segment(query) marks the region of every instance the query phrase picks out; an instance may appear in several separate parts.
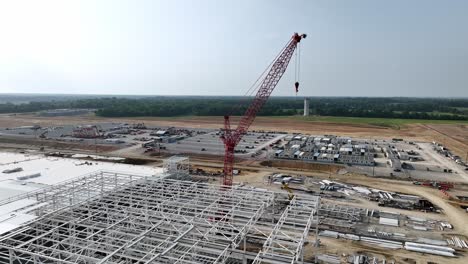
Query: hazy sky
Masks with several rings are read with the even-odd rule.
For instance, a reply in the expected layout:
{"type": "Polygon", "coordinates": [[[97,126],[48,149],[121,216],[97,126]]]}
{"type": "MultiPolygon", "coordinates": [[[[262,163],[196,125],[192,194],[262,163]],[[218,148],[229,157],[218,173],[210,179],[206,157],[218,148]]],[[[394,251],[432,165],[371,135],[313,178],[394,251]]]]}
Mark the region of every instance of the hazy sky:
{"type": "MultiPolygon", "coordinates": [[[[0,0],[0,93],[79,93],[112,94],[189,95],[242,95],[271,61],[294,32],[308,33],[308,38],[302,42],[301,89],[299,95],[318,96],[377,96],[468,97],[468,1],[462,0],[393,0],[289,1],[285,0],[181,1],[134,0],[124,1],[113,0],[47,1],[0,0]]],[[[293,95],[294,64],[291,65],[273,95],[293,95]]]]}

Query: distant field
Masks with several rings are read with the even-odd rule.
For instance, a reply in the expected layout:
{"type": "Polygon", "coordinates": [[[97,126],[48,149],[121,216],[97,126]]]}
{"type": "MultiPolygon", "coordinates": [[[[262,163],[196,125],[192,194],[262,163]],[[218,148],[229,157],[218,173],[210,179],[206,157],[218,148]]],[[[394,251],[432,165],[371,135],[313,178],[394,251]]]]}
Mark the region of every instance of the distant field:
{"type": "MultiPolygon", "coordinates": [[[[306,117],[302,116],[264,116],[260,117],[256,117],[265,120],[276,120],[280,121],[287,120],[293,120],[309,122],[328,122],[333,123],[354,124],[369,125],[388,128],[399,129],[403,126],[414,124],[468,124],[468,120],[437,120],[415,119],[403,119],[381,118],[372,118],[350,117],[317,116],[310,116],[306,117]]],[[[222,117],[216,116],[194,116],[186,115],[188,116],[164,117],[139,117],[143,119],[151,119],[180,121],[185,120],[197,120],[211,118],[214,120],[220,120],[220,125],[221,123],[222,117]]],[[[237,116],[232,119],[239,120],[237,116]]]]}
{"type": "Polygon", "coordinates": [[[342,117],[320,116],[310,116],[306,117],[302,116],[290,116],[286,117],[273,117],[276,118],[286,118],[290,119],[301,120],[309,122],[328,122],[337,123],[358,124],[362,124],[393,128],[396,129],[400,129],[402,126],[410,124],[468,124],[468,121],[450,120],[437,120],[415,119],[403,119],[381,118],[372,118],[350,117],[342,117]]]}

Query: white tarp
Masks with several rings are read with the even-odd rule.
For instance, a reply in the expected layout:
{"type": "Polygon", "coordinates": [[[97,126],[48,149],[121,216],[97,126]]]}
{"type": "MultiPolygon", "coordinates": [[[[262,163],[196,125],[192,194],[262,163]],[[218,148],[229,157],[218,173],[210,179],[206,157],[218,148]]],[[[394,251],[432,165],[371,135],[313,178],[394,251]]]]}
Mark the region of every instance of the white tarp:
{"type": "Polygon", "coordinates": [[[398,219],[396,219],[380,217],[379,220],[379,224],[384,225],[394,226],[397,227],[399,226],[398,219]]]}

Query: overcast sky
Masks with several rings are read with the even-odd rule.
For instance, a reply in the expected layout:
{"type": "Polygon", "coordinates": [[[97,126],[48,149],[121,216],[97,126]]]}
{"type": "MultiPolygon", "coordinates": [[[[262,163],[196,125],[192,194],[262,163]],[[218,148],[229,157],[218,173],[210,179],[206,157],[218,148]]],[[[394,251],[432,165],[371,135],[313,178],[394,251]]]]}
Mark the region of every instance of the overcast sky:
{"type": "MultiPolygon", "coordinates": [[[[468,97],[468,1],[460,0],[390,0],[323,1],[237,0],[228,1],[210,0],[124,1],[114,0],[46,1],[0,0],[0,93],[68,93],[175,95],[243,95],[283,46],[294,32],[307,33],[309,37],[301,43],[301,87],[299,95],[314,96],[381,96],[468,97]]],[[[273,95],[294,95],[294,64],[292,63],[273,95]]]]}

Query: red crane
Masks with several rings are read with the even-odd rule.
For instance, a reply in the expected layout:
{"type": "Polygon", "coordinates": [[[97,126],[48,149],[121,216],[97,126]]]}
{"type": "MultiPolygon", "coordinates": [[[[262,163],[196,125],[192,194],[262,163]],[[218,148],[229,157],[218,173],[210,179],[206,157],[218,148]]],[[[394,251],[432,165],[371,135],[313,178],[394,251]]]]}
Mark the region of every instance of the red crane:
{"type": "MultiPolygon", "coordinates": [[[[285,72],[297,46],[301,39],[306,38],[306,34],[299,35],[298,33],[294,33],[291,39],[273,62],[271,65],[270,69],[260,84],[258,92],[240,120],[236,129],[231,129],[230,120],[229,115],[224,116],[224,132],[221,138],[225,146],[224,169],[223,185],[232,186],[233,178],[234,150],[253,122],[258,112],[266,102],[277,85],[279,81],[285,72]]],[[[298,82],[295,83],[296,93],[299,86],[298,82]]]]}

